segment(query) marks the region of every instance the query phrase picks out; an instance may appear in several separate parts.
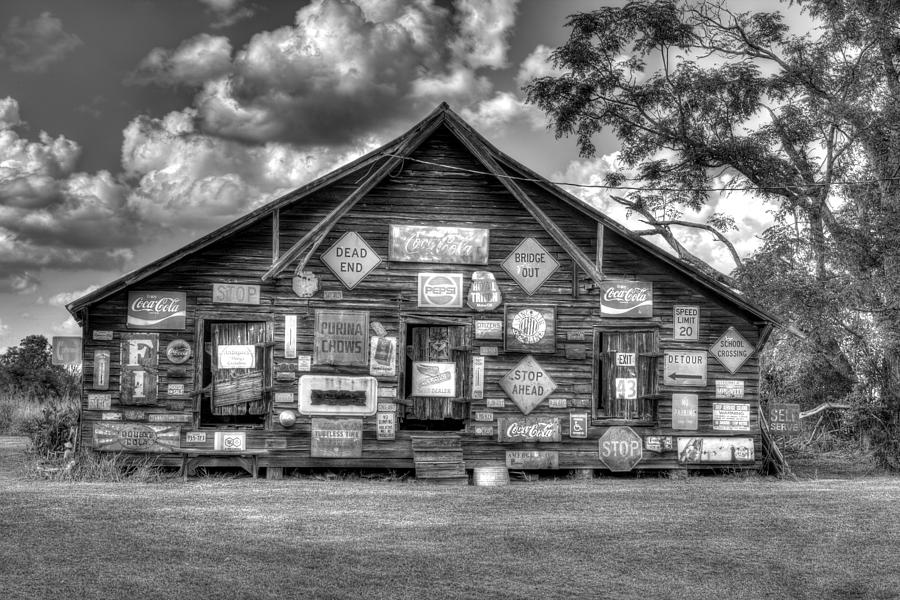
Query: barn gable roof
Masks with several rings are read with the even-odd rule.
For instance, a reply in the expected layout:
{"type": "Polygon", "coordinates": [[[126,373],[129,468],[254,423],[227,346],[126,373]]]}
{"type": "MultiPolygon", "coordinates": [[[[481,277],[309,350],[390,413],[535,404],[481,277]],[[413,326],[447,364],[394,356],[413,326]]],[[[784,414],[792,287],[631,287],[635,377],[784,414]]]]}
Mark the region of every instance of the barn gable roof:
{"type": "Polygon", "coordinates": [[[123,276],[67,305],[68,310],[80,323],[82,314],[86,308],[146,279],[217,241],[244,228],[271,217],[279,210],[354,173],[365,174],[352,193],[287,251],[283,252],[267,271],[261,274],[262,282],[274,278],[298,258],[305,265],[328,234],[335,223],[441,126],[449,130],[469,151],[544,227],[553,238],[596,283],[604,276],[584,253],[530,198],[516,181],[529,181],[563,202],[575,208],[711,292],[748,313],[760,321],[774,323],[774,317],[746,300],[739,293],[632,232],[593,207],[557,186],[497,149],[443,102],[426,117],[398,138],[318,179],[280,197],[161,258],[123,276]]]}

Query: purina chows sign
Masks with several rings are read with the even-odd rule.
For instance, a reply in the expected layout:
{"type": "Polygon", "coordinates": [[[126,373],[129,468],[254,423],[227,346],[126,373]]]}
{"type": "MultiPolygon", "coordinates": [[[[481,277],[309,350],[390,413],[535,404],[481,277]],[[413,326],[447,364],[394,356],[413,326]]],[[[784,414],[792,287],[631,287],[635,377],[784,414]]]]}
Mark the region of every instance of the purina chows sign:
{"type": "Polygon", "coordinates": [[[159,329],[182,330],[186,329],[186,294],[182,292],[156,291],[148,292],[129,292],[128,299],[127,326],[132,328],[147,329],[159,329]]]}
{"type": "Polygon", "coordinates": [[[610,280],[601,282],[600,286],[601,296],[600,300],[601,308],[601,316],[615,318],[652,317],[653,304],[652,283],[627,280],[610,280]]]}

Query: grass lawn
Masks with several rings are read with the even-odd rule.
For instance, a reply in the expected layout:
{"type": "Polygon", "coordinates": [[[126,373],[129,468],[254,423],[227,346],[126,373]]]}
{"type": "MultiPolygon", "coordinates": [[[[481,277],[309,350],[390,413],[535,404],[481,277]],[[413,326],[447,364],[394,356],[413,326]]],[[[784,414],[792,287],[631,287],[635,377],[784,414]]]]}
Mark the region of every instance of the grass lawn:
{"type": "Polygon", "coordinates": [[[279,481],[209,478],[153,484],[36,482],[10,478],[0,481],[0,587],[4,599],[87,598],[141,599],[254,598],[718,598],[897,598],[900,594],[900,478],[784,481],[741,477],[697,477],[684,480],[625,478],[523,482],[504,487],[440,487],[415,482],[295,479],[279,481]]]}

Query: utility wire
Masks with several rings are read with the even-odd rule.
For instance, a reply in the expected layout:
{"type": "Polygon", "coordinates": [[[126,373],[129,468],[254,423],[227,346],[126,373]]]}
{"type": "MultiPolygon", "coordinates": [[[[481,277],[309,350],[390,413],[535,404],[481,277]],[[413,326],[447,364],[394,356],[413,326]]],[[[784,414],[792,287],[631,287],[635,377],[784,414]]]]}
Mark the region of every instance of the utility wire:
{"type": "MultiPolygon", "coordinates": [[[[828,187],[842,185],[867,185],[893,181],[900,181],[900,177],[857,181],[836,181],[828,183],[814,183],[798,186],[792,183],[772,186],[708,187],[685,188],[669,187],[649,187],[597,184],[588,184],[558,181],[509,175],[495,175],[512,180],[539,183],[548,182],[555,185],[585,188],[619,190],[673,192],[681,192],[696,191],[700,192],[755,191],[778,190],[793,187],[828,187]]],[[[384,152],[384,156],[404,159],[409,161],[478,175],[495,176],[494,173],[450,165],[384,152]]]]}

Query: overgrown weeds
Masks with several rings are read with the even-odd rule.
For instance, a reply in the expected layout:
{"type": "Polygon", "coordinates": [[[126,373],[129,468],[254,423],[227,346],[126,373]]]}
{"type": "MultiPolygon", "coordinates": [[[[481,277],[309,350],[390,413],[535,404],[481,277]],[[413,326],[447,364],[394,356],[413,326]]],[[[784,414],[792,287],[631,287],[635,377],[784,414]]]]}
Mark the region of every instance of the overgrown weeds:
{"type": "Polygon", "coordinates": [[[25,472],[26,477],[63,481],[126,482],[155,483],[163,481],[171,477],[164,469],[156,464],[156,457],[148,455],[128,455],[120,453],[98,453],[86,450],[74,451],[66,451],[60,455],[42,456],[32,452],[31,457],[25,472]]]}

